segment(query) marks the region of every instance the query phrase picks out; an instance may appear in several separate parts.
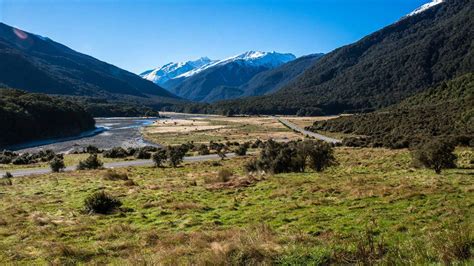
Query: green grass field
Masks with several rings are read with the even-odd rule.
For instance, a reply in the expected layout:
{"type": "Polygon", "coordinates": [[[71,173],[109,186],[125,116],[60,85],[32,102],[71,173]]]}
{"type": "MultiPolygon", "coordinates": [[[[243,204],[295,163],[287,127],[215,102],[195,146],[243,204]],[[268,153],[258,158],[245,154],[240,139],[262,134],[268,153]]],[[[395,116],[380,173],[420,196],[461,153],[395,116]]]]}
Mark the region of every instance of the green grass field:
{"type": "Polygon", "coordinates": [[[467,264],[473,263],[474,241],[474,171],[470,163],[474,156],[472,150],[457,149],[459,168],[444,171],[440,176],[429,170],[412,168],[409,151],[401,150],[336,148],[339,165],[320,173],[311,172],[249,177],[243,171],[243,165],[250,157],[214,162],[189,163],[177,169],[144,167],[117,169],[134,181],[110,181],[103,178],[105,170],[62,173],[34,177],[14,178],[12,186],[0,186],[0,264],[16,263],[25,264],[107,263],[118,264],[281,264],[291,265],[335,263],[386,264],[417,264],[459,262],[467,264]],[[83,212],[83,201],[89,194],[103,190],[121,199],[123,205],[119,211],[109,215],[93,215],[83,212]],[[235,175],[229,182],[221,182],[216,178],[220,169],[231,169],[235,175]]]}

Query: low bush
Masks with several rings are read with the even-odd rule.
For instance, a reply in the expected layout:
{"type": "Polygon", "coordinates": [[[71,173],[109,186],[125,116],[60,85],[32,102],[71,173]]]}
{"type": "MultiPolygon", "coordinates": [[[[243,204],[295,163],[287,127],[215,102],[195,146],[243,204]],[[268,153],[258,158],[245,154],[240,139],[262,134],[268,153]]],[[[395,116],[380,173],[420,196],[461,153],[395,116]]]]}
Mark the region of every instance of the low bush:
{"type": "Polygon", "coordinates": [[[241,145],[235,150],[235,154],[239,156],[245,156],[247,152],[247,147],[243,146],[245,145],[241,145]]]}
{"type": "Polygon", "coordinates": [[[64,163],[63,157],[57,156],[55,158],[51,160],[50,165],[50,169],[51,167],[52,172],[59,172],[65,169],[66,167],[64,163]]]}
{"type": "Polygon", "coordinates": [[[31,164],[36,162],[33,158],[31,154],[27,153],[24,153],[20,155],[12,160],[12,164],[19,165],[24,165],[31,164]]]}
{"type": "Polygon", "coordinates": [[[3,178],[13,178],[13,176],[10,172],[6,172],[3,176],[3,178]]]}
{"type": "Polygon", "coordinates": [[[126,150],[121,147],[114,147],[114,148],[107,150],[106,149],[103,153],[103,156],[106,158],[123,158],[128,157],[128,153],[126,150]]]}
{"type": "Polygon", "coordinates": [[[97,169],[102,167],[103,165],[103,163],[98,159],[97,154],[91,154],[88,158],[83,161],[80,161],[77,167],[77,171],[78,170],[97,169]]]}
{"type": "Polygon", "coordinates": [[[162,149],[157,150],[152,156],[152,159],[155,164],[156,167],[161,167],[163,163],[167,160],[167,154],[166,150],[162,149]]]}
{"type": "Polygon", "coordinates": [[[198,154],[201,155],[206,155],[210,154],[210,152],[208,146],[204,144],[201,144],[197,149],[198,154]]]}
{"type": "Polygon", "coordinates": [[[103,191],[101,191],[93,194],[92,194],[85,199],[84,204],[85,211],[89,213],[107,214],[111,212],[122,205],[121,201],[118,199],[108,194],[103,191]]]}
{"type": "Polygon", "coordinates": [[[85,153],[89,153],[91,154],[95,153],[99,153],[101,152],[99,148],[95,146],[91,145],[88,145],[84,150],[85,153]]]}
{"type": "Polygon", "coordinates": [[[309,166],[317,171],[321,171],[330,166],[336,164],[336,161],[333,155],[333,149],[331,145],[318,141],[311,141],[297,142],[293,141],[286,143],[280,143],[270,140],[263,145],[264,147],[257,158],[244,165],[247,172],[254,172],[258,171],[263,172],[277,173],[294,172],[304,172],[307,163],[309,160],[309,166]]]}
{"type": "Polygon", "coordinates": [[[8,155],[0,154],[0,164],[7,164],[11,163],[14,157],[8,155]]]}
{"type": "Polygon", "coordinates": [[[176,167],[180,165],[183,160],[185,154],[183,150],[180,146],[168,146],[167,150],[166,152],[169,164],[173,167],[176,167]]]}
{"type": "Polygon", "coordinates": [[[110,169],[105,172],[104,177],[105,179],[114,181],[119,180],[127,180],[129,179],[127,174],[125,173],[120,173],[110,169]]]}
{"type": "Polygon", "coordinates": [[[144,150],[141,150],[141,149],[137,151],[134,155],[136,159],[150,159],[151,157],[151,153],[144,150]]]}

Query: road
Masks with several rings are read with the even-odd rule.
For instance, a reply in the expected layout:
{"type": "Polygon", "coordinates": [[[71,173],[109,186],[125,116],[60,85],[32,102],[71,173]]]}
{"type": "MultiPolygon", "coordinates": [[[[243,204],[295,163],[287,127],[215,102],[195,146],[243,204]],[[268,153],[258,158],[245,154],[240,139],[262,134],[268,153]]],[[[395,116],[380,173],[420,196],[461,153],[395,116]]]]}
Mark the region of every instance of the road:
{"type": "MultiPolygon", "coordinates": [[[[133,160],[129,161],[122,161],[118,162],[104,163],[104,168],[121,168],[133,166],[152,166],[153,164],[152,160],[133,160]]],[[[32,168],[28,169],[20,169],[9,171],[14,177],[18,177],[51,173],[51,170],[48,168],[32,168]]],[[[211,160],[220,159],[220,157],[216,154],[211,154],[209,155],[204,155],[184,157],[184,162],[195,162],[211,160]]],[[[69,166],[63,171],[73,171],[77,168],[74,166],[69,166]]],[[[225,155],[227,158],[231,158],[237,156],[233,153],[229,153],[225,155]]],[[[4,172],[0,172],[0,179],[6,173],[4,172]]]]}
{"type": "Polygon", "coordinates": [[[332,138],[319,134],[310,131],[304,130],[306,129],[301,128],[295,124],[290,122],[289,121],[282,118],[273,116],[273,118],[277,119],[279,122],[285,125],[291,129],[301,133],[306,136],[312,137],[316,139],[317,139],[331,143],[341,143],[341,140],[332,138]]]}

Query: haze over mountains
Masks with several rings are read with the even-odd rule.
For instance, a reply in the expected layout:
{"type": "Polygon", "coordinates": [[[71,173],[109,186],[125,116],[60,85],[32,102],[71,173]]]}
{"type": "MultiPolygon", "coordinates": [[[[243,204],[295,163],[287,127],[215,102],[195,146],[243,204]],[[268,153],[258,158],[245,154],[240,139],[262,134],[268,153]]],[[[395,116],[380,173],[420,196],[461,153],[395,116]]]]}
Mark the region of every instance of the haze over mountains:
{"type": "Polygon", "coordinates": [[[178,96],[195,101],[212,102],[218,100],[233,98],[248,95],[243,91],[239,90],[239,87],[247,82],[259,73],[276,68],[295,59],[295,55],[272,52],[248,51],[244,53],[221,60],[211,60],[206,57],[201,58],[195,61],[191,61],[180,63],[170,63],[156,69],[147,71],[141,74],[142,77],[162,86],[178,96]]]}

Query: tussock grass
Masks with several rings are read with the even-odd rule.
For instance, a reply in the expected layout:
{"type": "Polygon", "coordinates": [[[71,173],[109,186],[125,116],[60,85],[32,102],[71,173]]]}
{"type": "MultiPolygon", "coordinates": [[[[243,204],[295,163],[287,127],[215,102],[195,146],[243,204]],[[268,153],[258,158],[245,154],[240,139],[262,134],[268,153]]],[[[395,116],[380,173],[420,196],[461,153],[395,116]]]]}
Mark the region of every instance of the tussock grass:
{"type": "MultiPolygon", "coordinates": [[[[117,181],[106,179],[107,170],[89,170],[51,174],[33,177],[14,178],[14,186],[0,187],[0,261],[7,263],[34,264],[192,264],[196,265],[213,264],[276,264],[299,265],[311,263],[318,264],[421,264],[473,262],[473,242],[474,170],[468,166],[444,171],[438,176],[432,170],[412,168],[410,153],[406,150],[336,148],[335,155],[340,164],[321,173],[311,171],[254,177],[245,175],[243,165],[252,158],[239,158],[221,161],[219,165],[211,167],[209,162],[183,164],[180,168],[140,167],[116,170],[117,173],[126,173],[129,180],[117,181]],[[106,191],[122,202],[121,210],[103,215],[91,215],[83,212],[85,198],[99,191],[106,191]],[[218,172],[231,171],[230,180],[219,179],[218,172]],[[216,178],[217,183],[206,181],[208,176],[216,178]],[[126,186],[126,182],[134,182],[134,186],[126,186]]],[[[457,149],[458,154],[470,152],[463,149],[457,149]]]]}

